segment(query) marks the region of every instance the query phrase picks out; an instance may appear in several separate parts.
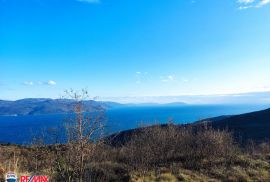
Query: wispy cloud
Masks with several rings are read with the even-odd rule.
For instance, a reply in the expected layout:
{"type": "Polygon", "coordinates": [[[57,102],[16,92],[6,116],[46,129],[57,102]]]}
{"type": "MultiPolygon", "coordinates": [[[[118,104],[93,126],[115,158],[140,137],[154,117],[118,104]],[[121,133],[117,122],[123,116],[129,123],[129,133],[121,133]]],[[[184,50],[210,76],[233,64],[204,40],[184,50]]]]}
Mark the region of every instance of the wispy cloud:
{"type": "Polygon", "coordinates": [[[270,4],[270,0],[239,0],[237,1],[239,5],[238,9],[241,10],[243,10],[253,8],[260,8],[269,4],[270,4]]]}
{"type": "Polygon", "coordinates": [[[23,84],[27,86],[33,86],[34,84],[34,82],[30,81],[24,81],[23,84]]]}
{"type": "Polygon", "coordinates": [[[169,75],[167,76],[163,77],[165,76],[161,77],[161,82],[168,82],[175,81],[175,77],[173,75],[169,75]]]}
{"type": "Polygon", "coordinates": [[[49,81],[39,81],[35,83],[36,82],[30,81],[25,81],[24,80],[23,85],[29,86],[32,86],[36,84],[39,85],[48,85],[52,86],[56,85],[56,81],[52,80],[47,80],[49,81]]]}
{"type": "Polygon", "coordinates": [[[184,77],[180,78],[178,78],[174,75],[168,75],[166,76],[162,76],[160,77],[160,81],[165,83],[169,82],[180,83],[178,84],[183,83],[181,84],[185,83],[188,83],[192,81],[196,81],[198,80],[197,78],[189,79],[184,77]]]}
{"type": "Polygon", "coordinates": [[[242,3],[247,4],[255,2],[255,0],[238,0],[239,3],[242,3]]]}
{"type": "Polygon", "coordinates": [[[258,3],[257,7],[261,7],[266,5],[270,3],[270,0],[262,0],[258,3]]]}
{"type": "Polygon", "coordinates": [[[76,0],[79,2],[90,3],[95,4],[100,3],[100,0],[76,0]]]}
{"type": "Polygon", "coordinates": [[[56,85],[56,82],[52,80],[50,80],[45,83],[48,85],[56,85]]]}

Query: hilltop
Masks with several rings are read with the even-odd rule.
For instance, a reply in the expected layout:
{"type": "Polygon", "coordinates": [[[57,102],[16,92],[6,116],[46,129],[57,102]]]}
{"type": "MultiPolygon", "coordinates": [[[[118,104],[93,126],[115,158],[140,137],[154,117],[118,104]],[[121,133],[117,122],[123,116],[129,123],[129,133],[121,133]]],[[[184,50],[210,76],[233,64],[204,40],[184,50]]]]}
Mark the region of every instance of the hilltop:
{"type": "MultiPolygon", "coordinates": [[[[5,116],[10,115],[8,116],[27,115],[31,115],[52,114],[63,114],[72,112],[74,110],[74,106],[76,103],[74,100],[70,99],[60,99],[38,98],[29,98],[27,99],[23,99],[14,101],[10,101],[0,100],[0,115],[5,116]]],[[[117,107],[121,106],[121,104],[112,102],[100,102],[92,100],[87,100],[89,101],[83,101],[84,107],[84,112],[92,112],[107,109],[113,107],[117,107]]]]}

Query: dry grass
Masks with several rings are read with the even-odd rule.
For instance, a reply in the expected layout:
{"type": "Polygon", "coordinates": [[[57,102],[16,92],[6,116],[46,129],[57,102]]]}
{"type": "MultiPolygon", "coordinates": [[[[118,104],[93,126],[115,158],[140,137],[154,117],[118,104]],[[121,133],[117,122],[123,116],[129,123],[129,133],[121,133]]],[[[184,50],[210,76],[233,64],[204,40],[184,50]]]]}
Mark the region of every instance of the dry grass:
{"type": "MultiPolygon", "coordinates": [[[[269,143],[257,144],[244,148],[239,148],[233,139],[231,134],[225,131],[217,131],[206,127],[199,130],[194,130],[191,128],[184,128],[180,129],[171,124],[165,127],[157,126],[144,129],[133,137],[131,141],[120,147],[114,147],[103,144],[96,147],[91,156],[87,157],[84,176],[84,181],[133,181],[139,182],[156,181],[171,182],[178,181],[195,182],[200,181],[204,182],[232,181],[230,182],[247,181],[270,181],[270,147],[269,143]]],[[[6,171],[13,170],[20,174],[45,174],[50,176],[52,181],[67,181],[60,177],[67,172],[73,174],[72,168],[67,168],[66,163],[61,161],[69,154],[66,145],[22,147],[9,145],[11,146],[0,146],[0,179],[6,171]]],[[[76,181],[75,179],[70,181],[76,181]]]]}

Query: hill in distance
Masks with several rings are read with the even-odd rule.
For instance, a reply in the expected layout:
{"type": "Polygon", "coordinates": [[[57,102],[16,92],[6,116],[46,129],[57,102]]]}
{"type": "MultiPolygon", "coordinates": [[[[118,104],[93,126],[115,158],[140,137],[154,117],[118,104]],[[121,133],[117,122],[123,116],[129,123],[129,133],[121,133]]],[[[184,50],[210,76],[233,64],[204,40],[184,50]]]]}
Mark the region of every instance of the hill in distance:
{"type": "MultiPolygon", "coordinates": [[[[270,108],[265,110],[238,115],[226,116],[222,116],[208,119],[190,124],[180,125],[173,125],[177,128],[187,127],[191,127],[195,129],[201,127],[205,125],[210,126],[218,130],[227,130],[233,133],[237,141],[241,143],[245,143],[251,140],[257,142],[261,142],[265,141],[270,140],[270,108]]],[[[111,145],[116,146],[122,145],[129,141],[136,135],[143,133],[144,129],[151,128],[151,126],[143,128],[139,128],[123,131],[112,135],[108,137],[108,141],[110,141],[111,145]]],[[[169,125],[166,124],[160,125],[165,128],[169,125]]]]}
{"type": "MultiPolygon", "coordinates": [[[[27,98],[29,99],[24,99],[13,101],[0,100],[0,116],[10,116],[31,115],[54,114],[61,114],[70,113],[74,107],[75,101],[70,99],[60,99],[38,98],[27,98]]],[[[92,112],[97,111],[102,109],[106,109],[122,107],[147,107],[152,106],[150,107],[157,106],[182,106],[187,104],[179,102],[164,104],[151,103],[135,104],[122,104],[114,102],[87,100],[88,101],[83,101],[85,112],[92,112]]]]}
{"type": "MultiPolygon", "coordinates": [[[[23,99],[14,101],[10,101],[0,100],[0,115],[5,116],[29,115],[53,114],[63,114],[72,112],[73,109],[75,104],[75,101],[70,99],[50,99],[44,98],[34,99],[30,98],[28,99],[23,99]]],[[[85,112],[92,112],[97,111],[103,109],[107,109],[113,107],[118,107],[122,105],[117,103],[111,102],[98,102],[93,100],[89,100],[87,101],[83,101],[85,112]]]]}

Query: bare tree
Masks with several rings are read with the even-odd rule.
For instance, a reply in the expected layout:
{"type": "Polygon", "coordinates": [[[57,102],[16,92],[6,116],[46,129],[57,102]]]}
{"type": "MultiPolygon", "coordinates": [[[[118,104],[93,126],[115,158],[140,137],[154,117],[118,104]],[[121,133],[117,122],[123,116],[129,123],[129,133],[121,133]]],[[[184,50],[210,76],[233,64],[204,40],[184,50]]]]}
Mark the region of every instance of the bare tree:
{"type": "Polygon", "coordinates": [[[65,157],[67,164],[65,164],[65,175],[67,171],[72,171],[72,175],[71,173],[70,176],[68,181],[72,181],[72,177],[74,180],[74,174],[76,179],[80,182],[84,181],[84,177],[86,166],[86,162],[90,157],[93,152],[98,144],[104,127],[103,123],[104,119],[104,110],[99,107],[94,109],[94,111],[90,113],[85,111],[85,101],[88,97],[88,92],[84,89],[80,92],[75,91],[71,89],[65,92],[68,98],[72,100],[72,110],[73,114],[71,116],[67,121],[66,129],[67,145],[66,152],[64,152],[65,157]]]}

